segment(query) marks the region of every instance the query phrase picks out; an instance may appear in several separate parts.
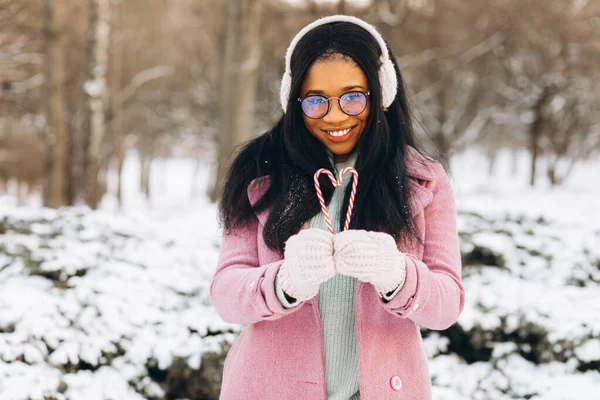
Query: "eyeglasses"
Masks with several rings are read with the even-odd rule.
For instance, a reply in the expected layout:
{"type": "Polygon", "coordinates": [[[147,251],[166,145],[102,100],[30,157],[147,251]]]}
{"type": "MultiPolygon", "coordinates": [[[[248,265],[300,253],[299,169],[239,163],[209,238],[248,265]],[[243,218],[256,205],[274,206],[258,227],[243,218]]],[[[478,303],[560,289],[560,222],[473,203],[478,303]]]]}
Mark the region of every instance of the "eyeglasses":
{"type": "Polygon", "coordinates": [[[353,91],[342,94],[340,97],[327,97],[319,95],[312,95],[302,98],[297,98],[301,105],[303,112],[308,118],[315,119],[323,118],[330,111],[330,99],[338,99],[338,103],[341,110],[346,114],[352,116],[356,116],[360,114],[366,109],[367,103],[367,98],[370,94],[370,91],[364,92],[353,91]]]}

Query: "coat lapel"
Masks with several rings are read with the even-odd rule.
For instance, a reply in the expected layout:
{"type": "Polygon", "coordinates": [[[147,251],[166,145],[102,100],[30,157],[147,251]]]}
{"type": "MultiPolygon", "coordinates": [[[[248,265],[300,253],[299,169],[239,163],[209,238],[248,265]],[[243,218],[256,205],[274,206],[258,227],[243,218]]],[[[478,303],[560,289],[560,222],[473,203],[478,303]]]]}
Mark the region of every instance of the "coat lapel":
{"type": "MultiPolygon", "coordinates": [[[[268,189],[270,185],[270,181],[269,176],[262,176],[251,181],[248,187],[247,192],[248,198],[251,205],[254,206],[260,199],[268,189]]],[[[256,213],[260,226],[265,224],[269,214],[269,208],[264,210],[256,213]]]]}
{"type": "Polygon", "coordinates": [[[427,205],[433,200],[433,193],[426,186],[427,182],[432,182],[435,178],[435,174],[430,165],[432,161],[427,159],[411,146],[407,146],[405,152],[405,163],[407,171],[410,193],[410,198],[411,210],[413,218],[422,212],[427,205]]]}
{"type": "Polygon", "coordinates": [[[422,212],[427,205],[431,202],[433,198],[433,194],[430,190],[423,186],[419,184],[417,180],[411,177],[409,177],[408,181],[411,195],[410,196],[411,212],[413,218],[422,212]]]}

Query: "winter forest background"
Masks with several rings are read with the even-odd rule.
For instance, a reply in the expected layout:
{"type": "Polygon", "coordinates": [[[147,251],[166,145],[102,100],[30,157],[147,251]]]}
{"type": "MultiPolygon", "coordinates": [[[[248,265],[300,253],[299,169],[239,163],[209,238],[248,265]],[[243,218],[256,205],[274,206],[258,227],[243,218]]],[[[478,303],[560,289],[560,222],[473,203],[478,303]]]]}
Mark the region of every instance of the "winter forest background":
{"type": "Polygon", "coordinates": [[[350,13],[374,23],[391,43],[407,82],[418,132],[428,151],[442,159],[450,172],[457,204],[467,304],[457,324],[443,332],[422,331],[436,400],[600,399],[600,0],[287,0],[0,0],[0,399],[217,399],[224,355],[242,327],[221,321],[208,300],[208,287],[217,262],[221,232],[217,222],[215,202],[230,155],[238,144],[269,128],[281,114],[278,93],[285,49],[296,31],[316,18],[333,13],[350,13]]]}

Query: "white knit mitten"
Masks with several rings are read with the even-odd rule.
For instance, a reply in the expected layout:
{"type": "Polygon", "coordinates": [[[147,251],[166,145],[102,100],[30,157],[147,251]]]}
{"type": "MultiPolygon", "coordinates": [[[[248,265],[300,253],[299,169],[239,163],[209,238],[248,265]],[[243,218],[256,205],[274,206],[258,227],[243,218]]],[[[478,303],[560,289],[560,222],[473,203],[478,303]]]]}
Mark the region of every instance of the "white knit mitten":
{"type": "Polygon", "coordinates": [[[405,267],[405,257],[398,249],[395,239],[387,233],[358,230],[349,230],[334,235],[334,257],[336,271],[341,274],[353,277],[361,281],[371,283],[380,294],[384,294],[393,291],[404,284],[406,272],[405,267]]]}
{"type": "Polygon", "coordinates": [[[284,259],[277,276],[278,283],[286,294],[300,301],[305,301],[315,296],[318,292],[320,285],[335,275],[335,270],[333,256],[333,235],[326,230],[312,228],[302,230],[297,234],[290,237],[285,244],[284,259]]]}

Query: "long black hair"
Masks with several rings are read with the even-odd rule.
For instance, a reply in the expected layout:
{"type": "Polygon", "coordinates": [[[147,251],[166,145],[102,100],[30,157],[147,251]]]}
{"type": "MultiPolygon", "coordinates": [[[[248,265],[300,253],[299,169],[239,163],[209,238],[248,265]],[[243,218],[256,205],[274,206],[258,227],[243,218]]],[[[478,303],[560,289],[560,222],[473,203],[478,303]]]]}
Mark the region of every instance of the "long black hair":
{"type": "MultiPolygon", "coordinates": [[[[287,239],[298,231],[304,222],[321,211],[313,183],[313,175],[320,168],[333,168],[325,146],[309,132],[303,121],[301,107],[296,100],[308,70],[315,61],[338,55],[351,59],[362,69],[367,78],[371,93],[371,110],[364,130],[357,144],[358,156],[355,167],[360,177],[350,228],[387,232],[397,239],[402,235],[414,236],[409,199],[408,178],[405,165],[405,149],[407,145],[418,148],[412,128],[404,84],[398,67],[390,48],[390,57],[394,65],[398,81],[398,93],[393,103],[384,112],[379,77],[381,49],[373,36],[358,25],[347,22],[333,22],[313,29],[302,38],[294,49],[291,60],[292,83],[286,112],[271,130],[247,142],[236,156],[227,174],[219,204],[220,220],[225,230],[232,230],[249,222],[255,213],[272,207],[263,232],[265,242],[269,247],[282,253],[287,239]],[[266,175],[271,179],[269,188],[255,205],[251,206],[246,192],[251,180],[266,175]]],[[[331,200],[333,189],[322,175],[322,190],[327,203],[331,200]]],[[[344,223],[350,191],[349,184],[340,218],[340,226],[344,223]]]]}

